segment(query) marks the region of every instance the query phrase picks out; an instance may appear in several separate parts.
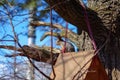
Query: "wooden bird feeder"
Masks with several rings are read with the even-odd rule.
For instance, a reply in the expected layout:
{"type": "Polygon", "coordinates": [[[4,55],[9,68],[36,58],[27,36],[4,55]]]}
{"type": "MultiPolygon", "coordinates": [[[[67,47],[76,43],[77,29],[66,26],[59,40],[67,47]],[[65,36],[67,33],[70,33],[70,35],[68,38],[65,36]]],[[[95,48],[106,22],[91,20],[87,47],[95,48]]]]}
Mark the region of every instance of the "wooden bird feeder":
{"type": "MultiPolygon", "coordinates": [[[[56,75],[55,80],[108,80],[108,78],[104,68],[101,63],[98,57],[97,56],[93,57],[94,55],[94,50],[90,50],[92,51],[83,51],[76,53],[72,52],[60,54],[58,58],[54,67],[55,73],[56,75]]],[[[50,76],[52,79],[53,77],[53,71],[50,76]]]]}

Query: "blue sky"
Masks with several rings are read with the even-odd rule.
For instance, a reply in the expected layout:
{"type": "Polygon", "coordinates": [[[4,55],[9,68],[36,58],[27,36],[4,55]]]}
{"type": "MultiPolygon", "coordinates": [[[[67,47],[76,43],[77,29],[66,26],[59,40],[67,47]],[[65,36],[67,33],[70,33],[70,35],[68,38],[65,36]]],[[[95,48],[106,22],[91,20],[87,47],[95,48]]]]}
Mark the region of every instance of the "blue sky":
{"type": "MultiPolygon", "coordinates": [[[[27,32],[28,33],[29,20],[28,16],[29,18],[29,15],[24,15],[26,16],[19,16],[21,17],[17,16],[12,19],[14,20],[13,23],[15,27],[15,32],[20,35],[18,35],[18,36],[20,44],[23,46],[23,45],[27,45],[28,43],[28,38],[27,34],[28,36],[27,32]]],[[[9,20],[8,21],[6,16],[1,16],[2,15],[4,14],[0,12],[0,19],[1,21],[1,19],[6,17],[6,20],[4,20],[8,22],[7,24],[2,23],[4,24],[0,24],[0,40],[3,39],[4,36],[4,40],[13,40],[13,37],[10,36],[11,35],[13,36],[13,34],[11,26],[9,23],[9,20]]],[[[45,45],[50,46],[50,37],[47,37],[44,41],[40,41],[41,36],[44,34],[44,31],[39,27],[36,28],[36,33],[35,33],[36,35],[35,44],[39,46],[45,45]]],[[[2,66],[3,67],[4,67],[3,63],[8,61],[9,60],[13,60],[11,59],[5,58],[3,53],[8,54],[12,53],[13,51],[8,50],[0,49],[0,70],[2,66]]],[[[0,41],[0,45],[15,45],[15,43],[13,42],[4,42],[0,41]]],[[[72,25],[70,24],[67,26],[75,32],[78,30],[72,25]]],[[[19,14],[22,14],[29,13],[27,12],[29,11],[24,11],[19,14]]],[[[50,22],[50,21],[49,17],[45,22],[50,22]]],[[[0,10],[4,11],[3,8],[0,7],[0,10]]],[[[65,20],[64,23],[63,22],[62,26],[65,26],[65,20]]],[[[87,1],[88,0],[84,0],[86,4],[87,1]]],[[[18,58],[21,59],[21,57],[18,58]]],[[[54,47],[56,46],[55,44],[54,47]]],[[[55,39],[54,40],[55,42],[55,39]]]]}
{"type": "MultiPolygon", "coordinates": [[[[23,45],[27,45],[28,43],[28,38],[27,34],[28,36],[27,32],[28,33],[29,20],[28,16],[29,18],[29,15],[25,15],[23,16],[18,17],[20,16],[18,16],[14,17],[13,20],[13,25],[14,23],[16,33],[19,34],[18,36],[20,44],[23,46],[23,45]]],[[[12,29],[10,23],[9,25],[9,20],[6,20],[8,23],[6,24],[0,24],[0,39],[4,38],[2,37],[5,36],[4,39],[5,40],[11,40],[12,38],[12,40],[14,39],[10,36],[8,35],[12,35],[13,37],[13,34],[12,29]]],[[[45,39],[44,41],[40,41],[41,36],[45,33],[44,32],[39,26],[37,29],[36,27],[36,33],[35,33],[36,35],[35,44],[39,46],[45,45],[50,46],[50,37],[45,38],[45,39]]],[[[0,11],[1,9],[0,13],[0,20],[2,20],[2,18],[6,18],[7,19],[7,17],[5,16],[1,16],[1,15],[5,15],[4,14],[3,12],[5,12],[3,9],[4,8],[0,8],[0,11]],[[2,11],[3,11],[2,13],[1,11],[2,11]]],[[[0,44],[9,45],[15,45],[14,42],[0,42],[0,44]]],[[[71,29],[73,29],[74,33],[75,32],[78,30],[72,25],[70,23],[68,27],[71,29]]],[[[11,7],[10,9],[13,13],[14,11],[14,14],[18,12],[16,11],[15,11],[14,7],[11,7]]],[[[20,14],[25,14],[29,12],[26,10],[19,13],[20,14]]],[[[50,22],[50,19],[49,18],[44,21],[46,22],[50,22]]],[[[65,26],[65,22],[64,20],[63,26],[65,26]]],[[[85,3],[87,3],[87,0],[84,0],[85,3]]],[[[39,9],[42,10],[42,8],[39,9]]],[[[54,47],[56,46],[55,44],[54,47]]],[[[54,40],[55,42],[55,39],[54,40]]]]}
{"type": "MultiPolygon", "coordinates": [[[[28,33],[28,29],[27,29],[29,21],[28,23],[28,15],[24,15],[26,16],[20,16],[22,17],[17,16],[15,17],[13,22],[15,27],[15,30],[17,34],[21,34],[19,36],[19,42],[22,44],[20,45],[25,45],[29,42],[27,40],[28,38],[26,34],[28,33]]],[[[1,25],[0,30],[1,35],[0,33],[0,39],[5,35],[13,35],[11,27],[9,23],[7,24],[1,25]]],[[[36,41],[35,39],[36,42],[35,43],[40,46],[45,45],[48,40],[51,40],[49,39],[48,38],[41,42],[40,41],[40,37],[44,34],[43,30],[39,29],[41,28],[36,28],[36,41]]],[[[69,24],[69,28],[74,28],[73,31],[76,32],[76,29],[73,25],[69,24]]],[[[24,11],[19,14],[22,14],[29,13],[26,11],[24,11]]],[[[13,39],[9,36],[8,36],[4,39],[13,39]]],[[[49,19],[49,18],[44,22],[50,22],[49,19]]],[[[14,44],[10,42],[9,42],[6,44],[14,44]]],[[[87,0],[84,0],[85,3],[87,3],[87,0]]],[[[65,22],[64,21],[63,26],[65,26],[65,22]]],[[[3,9],[1,8],[0,8],[1,11],[3,9]]],[[[0,17],[1,19],[1,15],[0,17]]]]}
{"type": "MultiPolygon", "coordinates": [[[[15,31],[18,36],[19,42],[22,46],[25,45],[29,44],[28,43],[28,35],[27,37],[28,33],[29,19],[29,17],[28,19],[29,15],[23,15],[25,16],[22,16],[18,17],[20,16],[16,16],[12,19],[14,20],[12,21],[15,28],[15,31]]],[[[3,20],[6,22],[4,23],[3,21],[3,24],[0,24],[0,40],[13,40],[13,36],[14,36],[12,31],[12,27],[11,27],[9,19],[7,17],[9,16],[2,16],[5,15],[4,13],[0,12],[0,20],[4,19],[3,20]]],[[[41,36],[44,34],[44,31],[39,27],[36,28],[36,33],[35,33],[36,35],[35,44],[39,46],[46,45],[46,46],[50,46],[50,36],[46,38],[44,39],[46,40],[40,41],[41,36]]],[[[6,64],[5,63],[9,61],[13,61],[15,59],[13,58],[7,58],[3,56],[6,54],[10,54],[14,52],[14,51],[2,49],[0,49],[0,59],[1,57],[0,62],[0,68],[1,66],[1,65],[6,66],[6,64]]],[[[0,45],[13,45],[14,47],[15,43],[14,42],[8,41],[0,41],[0,45]]],[[[76,32],[76,28],[72,25],[70,23],[68,27],[74,31],[75,32],[76,32]]],[[[25,14],[29,12],[26,10],[20,13],[18,14],[25,14]]],[[[50,18],[49,18],[44,21],[46,22],[50,22],[50,18]]],[[[63,26],[67,25],[65,24],[65,22],[66,24],[65,20],[62,25],[63,26]]],[[[0,10],[4,11],[3,8],[0,7],[0,10]]],[[[19,60],[22,58],[20,57],[16,58],[19,60]]],[[[18,13],[16,12],[17,11],[13,11],[15,15],[15,12],[18,13]]],[[[55,43],[53,46],[56,47],[55,43]]],[[[53,43],[55,40],[54,38],[53,43]]],[[[14,8],[12,9],[14,10],[14,8]]]]}

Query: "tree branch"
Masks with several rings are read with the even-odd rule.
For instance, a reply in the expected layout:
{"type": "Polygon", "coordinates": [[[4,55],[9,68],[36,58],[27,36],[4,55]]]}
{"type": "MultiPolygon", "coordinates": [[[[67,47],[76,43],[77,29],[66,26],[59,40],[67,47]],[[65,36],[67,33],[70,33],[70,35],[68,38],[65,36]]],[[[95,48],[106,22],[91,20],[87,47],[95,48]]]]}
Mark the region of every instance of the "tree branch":
{"type": "MultiPolygon", "coordinates": [[[[108,1],[104,0],[88,0],[88,6],[84,8],[86,9],[89,20],[91,27],[92,33],[93,31],[93,36],[100,36],[96,34],[98,33],[102,33],[106,35],[104,36],[107,37],[109,30],[114,32],[115,34],[116,32],[118,36],[120,32],[119,29],[120,29],[119,26],[116,26],[116,29],[115,27],[114,29],[115,26],[112,26],[111,27],[111,23],[118,25],[119,25],[120,25],[120,23],[116,23],[114,23],[118,21],[119,22],[120,14],[119,15],[120,8],[119,3],[120,5],[120,1],[116,0],[113,1],[109,0],[108,1]],[[99,30],[102,29],[101,32],[98,32],[98,30],[99,30]],[[112,19],[113,15],[114,13],[114,19],[112,19]]],[[[54,0],[56,1],[52,0],[45,0],[58,14],[68,22],[74,25],[78,28],[78,31],[83,30],[87,31],[88,32],[87,26],[86,24],[85,17],[84,13],[85,13],[83,6],[82,0],[54,0]]]]}
{"type": "MultiPolygon", "coordinates": [[[[51,24],[46,22],[40,21],[32,21],[29,23],[33,26],[50,26],[51,24]]],[[[57,28],[61,30],[62,29],[64,28],[60,25],[58,24],[56,24],[51,25],[55,28],[57,28]]]]}
{"type": "MultiPolygon", "coordinates": [[[[68,33],[67,38],[77,46],[78,44],[78,37],[79,35],[75,33],[68,29],[68,31],[67,29],[68,33]]],[[[56,28],[62,31],[59,33],[61,37],[65,37],[66,32],[66,28],[65,28],[59,24],[53,24],[53,28],[56,28]]],[[[44,22],[40,21],[32,21],[30,24],[34,26],[50,26],[52,24],[44,22]]],[[[42,37],[40,40],[40,41],[44,40],[47,36],[51,36],[51,32],[46,32],[42,37]]],[[[53,36],[57,37],[57,32],[56,34],[54,31],[53,36]]]]}
{"type": "Polygon", "coordinates": [[[23,51],[19,48],[12,46],[0,45],[0,48],[9,49],[7,50],[12,50],[21,51],[19,52],[23,51]]]}
{"type": "MultiPolygon", "coordinates": [[[[78,30],[82,29],[86,30],[87,28],[86,23],[84,17],[84,10],[82,4],[81,6],[78,0],[65,0],[67,1],[63,0],[56,0],[55,1],[53,0],[48,1],[50,0],[44,0],[52,7],[53,7],[54,10],[63,18],[70,23],[74,25],[80,29],[78,30]]],[[[90,13],[91,10],[86,7],[87,11],[89,11],[90,13]]],[[[92,14],[91,16],[93,16],[92,14]]]]}
{"type": "MultiPolygon", "coordinates": [[[[67,38],[77,46],[78,44],[78,36],[80,36],[72,32],[68,32],[67,38]]],[[[47,36],[51,36],[51,32],[47,32],[41,37],[40,41],[44,40],[47,36]]],[[[59,33],[61,37],[65,37],[65,31],[66,30],[62,31],[59,33]]],[[[53,36],[57,37],[57,32],[56,34],[54,31],[53,36]]]]}
{"type": "MultiPolygon", "coordinates": [[[[23,56],[28,57],[36,61],[45,62],[47,63],[48,61],[51,65],[51,61],[49,60],[51,60],[50,56],[51,52],[51,47],[44,47],[46,46],[42,47],[34,46],[31,47],[26,45],[22,47],[24,49],[26,53],[24,53],[24,52],[21,48],[17,48],[13,46],[10,46],[0,45],[0,48],[9,49],[10,50],[14,50],[19,51],[15,54],[7,55],[4,56],[9,57],[23,56]]],[[[60,50],[55,48],[53,48],[54,59],[55,57],[55,60],[57,56],[60,52],[60,50]]]]}

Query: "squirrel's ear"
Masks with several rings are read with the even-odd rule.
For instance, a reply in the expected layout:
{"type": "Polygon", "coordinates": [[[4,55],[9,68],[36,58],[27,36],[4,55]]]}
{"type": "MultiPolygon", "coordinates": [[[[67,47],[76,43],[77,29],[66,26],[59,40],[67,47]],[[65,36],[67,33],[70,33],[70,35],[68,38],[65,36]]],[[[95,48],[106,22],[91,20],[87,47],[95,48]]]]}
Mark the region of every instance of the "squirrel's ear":
{"type": "Polygon", "coordinates": [[[57,37],[60,41],[61,37],[59,33],[58,34],[57,32],[57,37]]]}
{"type": "Polygon", "coordinates": [[[57,33],[57,39],[60,41],[64,41],[59,33],[57,33]]]}

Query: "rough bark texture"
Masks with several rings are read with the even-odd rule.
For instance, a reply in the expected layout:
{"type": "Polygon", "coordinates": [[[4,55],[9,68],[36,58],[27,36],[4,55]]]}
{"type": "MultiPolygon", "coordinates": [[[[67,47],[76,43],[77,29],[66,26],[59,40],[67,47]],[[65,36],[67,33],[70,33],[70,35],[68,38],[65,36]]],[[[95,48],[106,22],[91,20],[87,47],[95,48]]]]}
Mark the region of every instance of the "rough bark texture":
{"type": "MultiPolygon", "coordinates": [[[[102,48],[101,49],[99,53],[99,56],[105,67],[109,77],[109,80],[120,80],[120,59],[119,61],[120,55],[120,0],[88,0],[88,6],[84,8],[83,9],[83,5],[82,0],[45,0],[57,13],[67,21],[72,24],[76,26],[78,29],[78,34],[71,32],[73,31],[68,30],[68,36],[69,40],[73,42],[78,47],[80,51],[84,51],[93,49],[93,47],[90,40],[91,37],[89,37],[90,33],[89,33],[86,21],[85,14],[85,10],[86,8],[88,18],[89,18],[90,25],[93,35],[92,35],[96,43],[98,49],[102,48]],[[104,45],[104,47],[100,47],[104,45]]],[[[24,46],[22,48],[16,49],[12,46],[2,46],[1,44],[0,48],[3,48],[13,50],[18,50],[16,51],[21,52],[20,55],[22,56],[26,56],[33,59],[37,61],[41,61],[46,62],[52,57],[50,57],[51,49],[50,47],[42,47],[44,48],[24,46]],[[24,51],[23,49],[25,49],[25,53],[24,51]],[[34,53],[36,54],[33,54],[34,53]]],[[[65,37],[65,28],[62,27],[62,26],[55,24],[52,26],[61,30],[60,35],[63,37],[65,37]]],[[[35,24],[31,23],[31,25],[32,25],[38,26],[43,25],[47,26],[51,24],[49,23],[43,23],[35,22],[35,24]]],[[[51,35],[50,31],[49,33],[48,31],[42,38],[41,40],[43,40],[46,36],[51,35]]],[[[53,50],[53,53],[60,53],[60,51],[58,50],[53,50]]],[[[7,55],[7,57],[12,57],[17,56],[19,55],[7,55]]],[[[53,36],[56,36],[56,33],[53,33],[53,36]]],[[[56,55],[55,58],[57,58],[56,55]]]]}
{"type": "MultiPolygon", "coordinates": [[[[75,33],[68,29],[67,32],[67,36],[69,40],[77,46],[80,51],[83,50],[81,51],[87,50],[89,50],[94,49],[90,46],[92,45],[90,39],[88,35],[89,34],[84,31],[81,32],[81,35],[79,35],[75,33]]],[[[62,31],[60,32],[59,33],[61,37],[65,37],[66,33],[66,28],[65,28],[59,24],[53,24],[53,28],[56,28],[62,31]]],[[[31,25],[36,26],[50,26],[50,23],[48,23],[40,21],[35,21],[31,22],[31,25]]],[[[42,37],[40,40],[40,41],[44,40],[47,36],[51,36],[51,32],[46,32],[42,37]]],[[[53,36],[57,37],[57,34],[59,34],[55,32],[54,31],[53,36]]]]}
{"type": "MultiPolygon", "coordinates": [[[[108,74],[110,80],[119,80],[120,78],[120,59],[119,61],[120,55],[120,0],[88,0],[88,7],[86,7],[87,12],[93,35],[94,38],[97,45],[97,48],[100,48],[104,43],[105,45],[103,49],[101,50],[99,55],[101,60],[104,64],[107,70],[108,74]]],[[[53,7],[56,12],[67,21],[74,25],[78,28],[79,34],[79,36],[82,31],[83,30],[87,32],[89,34],[87,26],[85,21],[84,12],[85,14],[83,7],[81,6],[83,5],[78,2],[81,0],[46,0],[47,3],[51,6],[55,5],[53,7]]],[[[81,39],[78,38],[79,42],[81,39]]]]}
{"type": "MultiPolygon", "coordinates": [[[[39,62],[43,62],[47,63],[52,64],[52,60],[50,56],[51,51],[51,47],[44,47],[34,46],[30,46],[24,45],[23,47],[19,48],[17,48],[13,46],[0,45],[0,48],[8,49],[9,50],[13,50],[17,51],[17,52],[13,54],[5,55],[5,57],[13,57],[22,56],[33,59],[34,60],[39,62]]],[[[58,57],[59,54],[57,53],[60,53],[60,50],[55,48],[53,50],[53,59],[54,57],[53,65],[54,63],[55,62],[57,57],[58,57]]]]}

